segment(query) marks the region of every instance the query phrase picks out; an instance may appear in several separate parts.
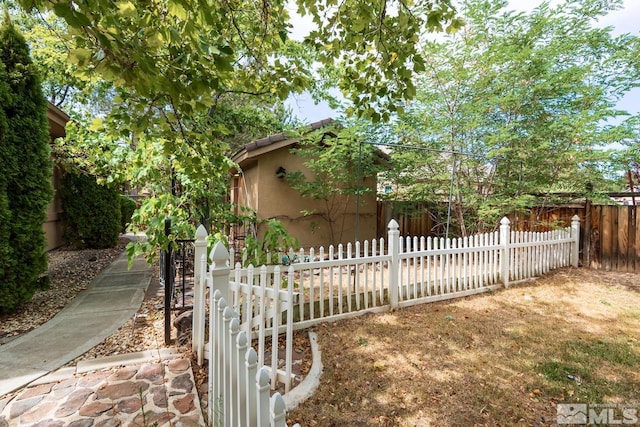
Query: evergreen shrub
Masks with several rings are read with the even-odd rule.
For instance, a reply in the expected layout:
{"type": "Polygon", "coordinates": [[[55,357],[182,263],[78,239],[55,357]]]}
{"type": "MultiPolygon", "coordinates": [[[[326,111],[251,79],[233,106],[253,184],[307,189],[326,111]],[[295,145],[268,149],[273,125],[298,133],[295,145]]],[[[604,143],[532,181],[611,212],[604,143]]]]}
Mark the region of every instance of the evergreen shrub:
{"type": "Polygon", "coordinates": [[[46,246],[43,224],[46,219],[46,210],[53,194],[51,182],[52,166],[50,156],[47,105],[35,67],[31,60],[28,47],[24,38],[11,22],[6,9],[0,29],[0,314],[11,312],[30,299],[38,288],[46,284],[47,261],[46,246]]]}
{"type": "Polygon", "coordinates": [[[69,172],[63,179],[62,186],[60,192],[64,214],[64,237],[66,242],[78,248],[106,248],[115,246],[119,237],[121,226],[120,196],[117,191],[97,183],[95,178],[79,172],[69,172]]]}

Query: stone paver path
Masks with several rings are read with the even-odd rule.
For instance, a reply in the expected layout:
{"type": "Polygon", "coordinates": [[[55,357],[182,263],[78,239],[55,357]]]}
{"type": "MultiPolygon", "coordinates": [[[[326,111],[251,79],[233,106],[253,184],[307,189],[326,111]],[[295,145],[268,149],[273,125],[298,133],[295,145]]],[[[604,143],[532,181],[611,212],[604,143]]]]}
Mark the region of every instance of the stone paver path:
{"type": "Polygon", "coordinates": [[[39,382],[24,389],[10,401],[0,414],[0,426],[68,427],[165,426],[205,426],[189,360],[184,359],[149,362],[137,365],[106,368],[84,373],[74,373],[68,377],[49,382],[39,382]]]}

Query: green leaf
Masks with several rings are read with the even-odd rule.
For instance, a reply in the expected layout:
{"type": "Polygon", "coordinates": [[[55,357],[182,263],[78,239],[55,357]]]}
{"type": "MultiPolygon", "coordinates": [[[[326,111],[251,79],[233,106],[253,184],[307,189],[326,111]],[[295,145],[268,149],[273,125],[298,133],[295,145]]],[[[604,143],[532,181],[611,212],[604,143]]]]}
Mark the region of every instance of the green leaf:
{"type": "Polygon", "coordinates": [[[169,0],[167,4],[167,10],[169,14],[174,16],[182,20],[186,20],[187,18],[187,12],[183,5],[179,2],[175,0],[169,0]]]}
{"type": "Polygon", "coordinates": [[[89,125],[89,130],[94,131],[99,131],[103,130],[103,120],[100,118],[97,118],[93,119],[90,126],[89,125]]]}
{"type": "Polygon", "coordinates": [[[118,14],[125,17],[132,17],[137,15],[136,9],[134,4],[130,1],[126,0],[124,1],[120,1],[116,3],[116,7],[118,8],[118,14]]]}

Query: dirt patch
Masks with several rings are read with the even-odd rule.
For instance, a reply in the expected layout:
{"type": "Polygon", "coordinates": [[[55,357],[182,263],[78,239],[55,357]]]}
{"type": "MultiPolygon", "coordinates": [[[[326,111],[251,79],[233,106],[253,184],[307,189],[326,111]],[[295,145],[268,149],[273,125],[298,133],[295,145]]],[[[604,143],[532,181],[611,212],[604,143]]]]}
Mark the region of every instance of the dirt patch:
{"type": "Polygon", "coordinates": [[[421,305],[391,313],[367,316],[317,327],[324,368],[319,389],[309,400],[288,414],[288,424],[297,422],[305,426],[331,426],[524,425],[556,425],[556,405],[561,402],[600,403],[620,402],[637,404],[640,364],[640,276],[579,269],[563,269],[538,280],[492,293],[448,302],[421,305]]]}

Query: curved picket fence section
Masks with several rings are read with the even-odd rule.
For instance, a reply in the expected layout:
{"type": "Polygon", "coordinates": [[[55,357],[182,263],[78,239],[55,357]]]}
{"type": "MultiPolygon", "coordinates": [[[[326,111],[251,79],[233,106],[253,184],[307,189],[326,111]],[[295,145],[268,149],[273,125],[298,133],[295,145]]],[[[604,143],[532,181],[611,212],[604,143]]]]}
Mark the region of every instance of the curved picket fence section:
{"type": "Polygon", "coordinates": [[[250,339],[240,328],[238,313],[228,306],[220,291],[217,290],[211,294],[210,303],[209,356],[209,382],[208,386],[209,406],[209,419],[212,425],[218,426],[275,427],[286,427],[286,406],[280,393],[276,392],[272,395],[272,377],[266,367],[260,365],[256,351],[250,345],[250,339]]]}

